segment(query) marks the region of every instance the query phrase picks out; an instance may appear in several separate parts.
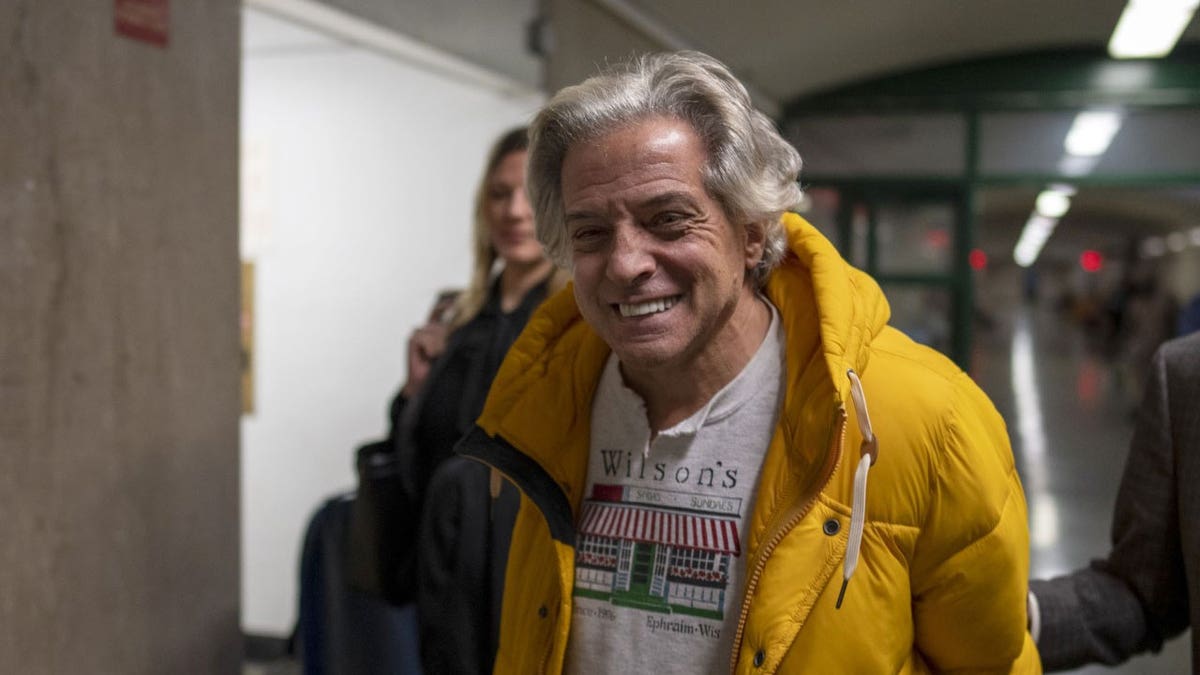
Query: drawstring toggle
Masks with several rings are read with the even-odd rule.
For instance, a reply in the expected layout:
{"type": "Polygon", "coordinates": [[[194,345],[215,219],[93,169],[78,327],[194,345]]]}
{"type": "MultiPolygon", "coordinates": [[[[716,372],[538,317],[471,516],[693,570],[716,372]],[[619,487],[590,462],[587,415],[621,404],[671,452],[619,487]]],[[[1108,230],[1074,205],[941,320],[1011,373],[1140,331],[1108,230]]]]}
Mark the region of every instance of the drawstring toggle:
{"type": "Polygon", "coordinates": [[[856,569],[860,555],[863,532],[865,524],[866,498],[869,469],[878,460],[878,443],[873,431],[861,382],[857,374],[852,370],[848,370],[847,375],[851,383],[850,391],[862,440],[854,481],[849,538],[844,560],[843,581],[836,603],[836,609],[841,608],[848,584],[856,569]]]}

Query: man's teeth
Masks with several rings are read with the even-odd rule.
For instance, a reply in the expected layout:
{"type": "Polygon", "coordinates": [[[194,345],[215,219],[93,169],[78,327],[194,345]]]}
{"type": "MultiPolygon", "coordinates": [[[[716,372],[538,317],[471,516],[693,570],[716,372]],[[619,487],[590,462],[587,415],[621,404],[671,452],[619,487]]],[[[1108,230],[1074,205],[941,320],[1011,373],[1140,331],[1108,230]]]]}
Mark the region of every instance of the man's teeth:
{"type": "Polygon", "coordinates": [[[624,317],[635,317],[665,311],[675,305],[679,300],[681,296],[672,296],[674,297],[652,300],[644,303],[628,304],[618,304],[620,314],[624,317]]]}

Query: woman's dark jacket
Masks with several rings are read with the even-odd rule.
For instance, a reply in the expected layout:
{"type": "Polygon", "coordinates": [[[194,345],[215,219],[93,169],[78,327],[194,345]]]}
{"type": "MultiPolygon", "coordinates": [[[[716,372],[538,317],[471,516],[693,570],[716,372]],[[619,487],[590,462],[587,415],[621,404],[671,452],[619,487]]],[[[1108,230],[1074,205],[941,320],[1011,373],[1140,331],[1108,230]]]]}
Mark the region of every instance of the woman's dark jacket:
{"type": "Polygon", "coordinates": [[[497,279],[480,314],[450,334],[445,351],[434,364],[422,390],[409,400],[399,393],[391,404],[391,425],[388,439],[360,447],[357,457],[359,484],[352,522],[349,568],[352,585],[399,605],[417,601],[421,636],[422,662],[430,673],[490,673],[498,637],[500,603],[511,528],[520,501],[517,491],[505,482],[495,500],[490,495],[488,469],[481,464],[452,455],[453,446],[474,424],[501,361],[535,309],[547,295],[546,281],[531,290],[513,312],[502,312],[497,279]]]}

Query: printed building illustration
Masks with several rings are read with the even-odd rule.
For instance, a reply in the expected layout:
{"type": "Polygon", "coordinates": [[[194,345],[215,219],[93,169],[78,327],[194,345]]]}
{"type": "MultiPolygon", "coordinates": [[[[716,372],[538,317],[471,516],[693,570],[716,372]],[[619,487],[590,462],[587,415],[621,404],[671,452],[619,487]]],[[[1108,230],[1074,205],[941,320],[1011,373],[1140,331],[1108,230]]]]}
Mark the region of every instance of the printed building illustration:
{"type": "Polygon", "coordinates": [[[731,509],[734,513],[697,510],[697,506],[712,505],[714,500],[700,495],[609,485],[595,485],[592,498],[584,502],[577,534],[575,595],[607,600],[618,606],[629,606],[662,613],[679,613],[721,619],[724,615],[731,557],[740,555],[740,543],[736,517],[740,509],[740,500],[715,500],[731,509]],[[655,506],[645,505],[643,500],[656,502],[655,506]]]}

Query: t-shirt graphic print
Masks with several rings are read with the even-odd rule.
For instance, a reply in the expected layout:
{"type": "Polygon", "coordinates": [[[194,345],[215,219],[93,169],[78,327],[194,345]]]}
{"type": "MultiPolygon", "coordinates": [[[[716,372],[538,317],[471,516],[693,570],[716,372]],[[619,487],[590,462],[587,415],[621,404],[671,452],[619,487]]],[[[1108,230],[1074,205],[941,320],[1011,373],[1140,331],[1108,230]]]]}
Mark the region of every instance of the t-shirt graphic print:
{"type": "Polygon", "coordinates": [[[758,475],[775,427],[783,373],[783,342],[775,316],[765,340],[743,371],[690,418],[651,437],[642,398],[624,385],[615,356],[606,365],[593,402],[591,446],[585,496],[577,521],[572,621],[566,656],[566,672],[628,675],[643,672],[726,673],[743,597],[746,569],[745,528],[751,514],[758,475]]]}
{"type": "MultiPolygon", "coordinates": [[[[742,499],[644,487],[595,484],[591,498],[584,503],[578,528],[575,583],[575,595],[609,601],[616,606],[636,607],[651,612],[724,620],[733,559],[741,557],[739,526],[742,499]]],[[[708,624],[698,624],[697,631],[717,631],[708,624]]],[[[712,478],[720,467],[705,469],[712,478]]],[[[660,463],[654,472],[666,475],[660,463]]]]}

